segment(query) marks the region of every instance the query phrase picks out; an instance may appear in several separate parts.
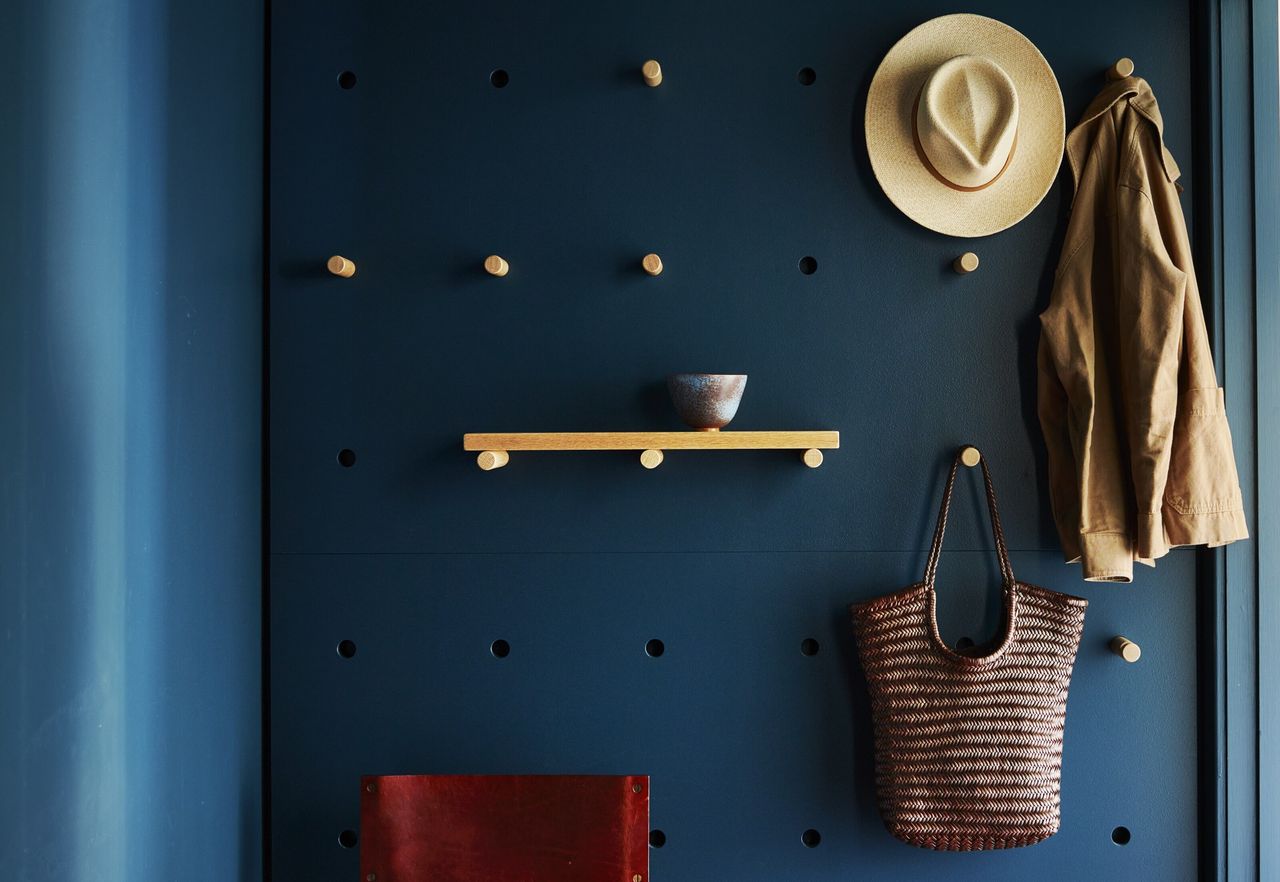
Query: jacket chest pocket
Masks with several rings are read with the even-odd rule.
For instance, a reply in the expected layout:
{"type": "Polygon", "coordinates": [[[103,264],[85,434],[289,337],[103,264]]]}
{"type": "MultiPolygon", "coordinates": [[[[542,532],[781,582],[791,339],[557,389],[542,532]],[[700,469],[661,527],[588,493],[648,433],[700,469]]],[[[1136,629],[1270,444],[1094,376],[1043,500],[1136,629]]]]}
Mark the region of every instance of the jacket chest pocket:
{"type": "Polygon", "coordinates": [[[1239,489],[1230,434],[1225,412],[1224,394],[1221,388],[1188,389],[1181,397],[1175,423],[1165,502],[1183,515],[1209,514],[1238,510],[1240,506],[1239,489]]]}

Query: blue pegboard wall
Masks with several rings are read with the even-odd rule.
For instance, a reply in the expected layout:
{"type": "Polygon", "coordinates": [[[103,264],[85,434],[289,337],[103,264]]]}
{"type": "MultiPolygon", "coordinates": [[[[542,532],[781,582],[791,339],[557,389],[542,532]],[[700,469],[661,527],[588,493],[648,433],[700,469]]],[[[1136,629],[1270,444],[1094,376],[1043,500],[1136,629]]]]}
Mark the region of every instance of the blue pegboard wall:
{"type": "MultiPolygon", "coordinates": [[[[1034,401],[1036,340],[1069,196],[1064,178],[1030,218],[1004,234],[973,242],[928,233],[893,210],[871,175],[861,134],[864,92],[883,53],[914,24],[954,9],[917,1],[871,11],[844,4],[368,4],[273,3],[271,215],[271,708],[272,864],[277,878],[354,879],[361,773],[650,773],[652,822],[666,843],[651,850],[653,880],[1195,878],[1196,855],[1195,567],[1180,551],[1126,587],[1085,585],[1061,562],[1050,520],[1034,401]],[[958,442],[973,440],[991,459],[1018,576],[1092,601],[1068,710],[1062,832],[1036,848],[980,855],[935,855],[894,842],[876,817],[866,702],[845,607],[919,579],[945,466],[958,442]],[[460,447],[465,431],[677,429],[662,378],[679,369],[750,373],[735,429],[835,428],[844,444],[813,471],[791,454],[672,452],[651,472],[628,453],[514,454],[507,468],[484,474],[460,447]],[[1143,662],[1124,666],[1105,646],[1119,632],[1143,643],[1143,662]],[[357,261],[354,278],[333,278],[322,265],[335,252],[357,261]],[[983,258],[978,273],[957,277],[950,261],[971,248],[983,258]],[[638,70],[647,57],[663,62],[663,85],[646,88],[638,70]],[[488,253],[506,256],[512,271],[498,280],[480,268],[488,253]],[[649,278],[638,262],[647,251],[661,254],[666,271],[649,278]]],[[[992,2],[968,9],[1004,20],[1036,41],[1061,79],[1069,123],[1079,116],[1114,57],[1133,54],[1161,100],[1171,149],[1190,170],[1190,32],[1186,8],[1086,3],[1064,9],[992,2]]],[[[997,629],[997,581],[978,481],[965,476],[940,574],[943,637],[983,639],[997,629]]]]}

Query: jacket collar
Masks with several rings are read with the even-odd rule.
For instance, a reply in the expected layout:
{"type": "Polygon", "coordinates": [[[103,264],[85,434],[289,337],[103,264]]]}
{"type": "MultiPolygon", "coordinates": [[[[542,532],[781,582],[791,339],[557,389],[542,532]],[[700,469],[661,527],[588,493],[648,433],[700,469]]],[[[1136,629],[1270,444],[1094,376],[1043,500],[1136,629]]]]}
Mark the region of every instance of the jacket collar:
{"type": "Polygon", "coordinates": [[[1088,151],[1091,124],[1118,103],[1124,101],[1155,127],[1160,142],[1165,175],[1172,184],[1180,178],[1180,170],[1164,143],[1163,122],[1154,94],[1145,80],[1132,76],[1109,83],[1095,98],[1086,110],[1078,124],[1067,137],[1067,156],[1072,170],[1074,185],[1078,187],[1081,170],[1088,151]]]}

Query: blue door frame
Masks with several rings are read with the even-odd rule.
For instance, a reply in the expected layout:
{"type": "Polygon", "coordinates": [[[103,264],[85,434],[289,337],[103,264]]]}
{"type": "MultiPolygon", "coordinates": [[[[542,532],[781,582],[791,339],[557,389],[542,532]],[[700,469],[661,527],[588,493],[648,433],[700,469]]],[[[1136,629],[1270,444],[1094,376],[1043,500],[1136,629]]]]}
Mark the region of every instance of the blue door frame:
{"type": "Polygon", "coordinates": [[[1280,160],[1280,94],[1277,89],[1277,3],[1273,0],[1214,0],[1200,7],[1201,48],[1201,172],[1214,186],[1199,188],[1197,216],[1211,219],[1200,229],[1200,244],[1219,370],[1232,394],[1228,404],[1230,422],[1237,427],[1236,450],[1254,541],[1202,552],[1201,604],[1202,783],[1202,878],[1235,881],[1273,878],[1280,869],[1280,818],[1274,786],[1280,774],[1275,738],[1280,718],[1280,700],[1276,688],[1280,657],[1272,638],[1280,631],[1280,604],[1271,590],[1280,575],[1280,550],[1272,536],[1280,508],[1280,344],[1280,160]]]}

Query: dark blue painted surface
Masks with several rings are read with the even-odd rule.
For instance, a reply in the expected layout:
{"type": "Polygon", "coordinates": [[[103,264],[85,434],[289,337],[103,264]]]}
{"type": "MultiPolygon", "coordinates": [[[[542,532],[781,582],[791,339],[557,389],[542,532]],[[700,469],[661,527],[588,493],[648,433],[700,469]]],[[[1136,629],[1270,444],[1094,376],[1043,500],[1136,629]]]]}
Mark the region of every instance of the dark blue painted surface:
{"type": "Polygon", "coordinates": [[[262,9],[250,0],[204,3],[33,1],[6,4],[5,88],[0,97],[0,261],[6,269],[0,297],[0,596],[5,610],[0,655],[0,878],[24,882],[175,879],[219,881],[261,878],[261,473],[262,9]]]}
{"type": "Polygon", "coordinates": [[[1280,521],[1280,355],[1280,248],[1276,247],[1280,226],[1280,163],[1275,148],[1280,141],[1280,47],[1277,4],[1255,2],[1253,27],[1256,223],[1256,375],[1258,379],[1257,420],[1258,577],[1253,587],[1258,596],[1259,798],[1259,829],[1267,833],[1259,841],[1259,877],[1268,879],[1280,873],[1280,842],[1274,834],[1280,830],[1280,650],[1276,639],[1280,634],[1280,600],[1274,587],[1280,583],[1280,543],[1276,539],[1280,521]]]}
{"type": "MultiPolygon", "coordinates": [[[[897,214],[871,178],[861,134],[864,91],[884,51],[914,24],[953,8],[911,1],[870,13],[843,3],[457,6],[276,2],[273,19],[271,412],[273,865],[280,878],[348,878],[358,863],[336,838],[357,825],[357,776],[398,772],[640,772],[653,775],[653,814],[669,845],[653,852],[655,879],[1196,878],[1197,869],[1195,556],[1177,551],[1130,586],[1086,586],[1060,561],[1047,507],[1034,398],[1034,353],[1066,208],[1065,180],[1014,230],[976,243],[933,235],[897,214]],[[931,855],[894,842],[875,819],[864,695],[843,608],[919,578],[944,462],[967,439],[990,452],[1019,576],[1092,601],[1069,705],[1063,832],[1034,849],[978,856],[931,855]],[[677,427],[661,381],[670,370],[728,370],[752,375],[734,428],[837,428],[846,444],[812,472],[790,455],[673,453],[652,473],[631,454],[514,454],[508,468],[484,475],[460,446],[463,432],[677,427]],[[1128,667],[1105,649],[1116,632],[1143,644],[1143,662],[1128,667]],[[355,279],[333,279],[322,264],[334,252],[358,261],[355,279]],[[662,60],[666,81],[646,89],[635,72],[646,57],[662,60]],[[982,255],[981,271],[961,279],[948,266],[966,248],[982,255]],[[485,277],[479,262],[494,251],[512,262],[506,280],[485,277]],[[644,277],[637,263],[651,249],[667,264],[661,278],[644,277]],[[642,651],[653,636],[668,646],[659,660],[642,651]],[[500,637],[514,648],[500,661],[487,648],[500,637]],[[811,826],[824,834],[817,850],[799,842],[811,826]],[[488,84],[493,68],[510,71],[506,89],[488,84]],[[1117,825],[1134,832],[1127,847],[1110,842],[1117,825]],[[344,638],[359,646],[349,661],[334,652],[344,638]],[[354,90],[337,87],[341,70],[357,72],[354,90]],[[823,646],[811,659],[798,650],[806,636],[823,646]],[[795,269],[805,254],[819,261],[813,276],[795,269]],[[343,447],[358,453],[351,469],[334,461],[343,447]],[[818,71],[812,87],[796,82],[802,66],[818,71]]],[[[972,8],[1015,25],[1038,44],[1058,74],[1073,123],[1117,56],[1132,54],[1158,94],[1186,186],[1194,189],[1188,9],[1158,4],[1075,4],[1069,9],[988,2],[972,8]]],[[[994,568],[978,492],[967,486],[943,564],[944,637],[993,632],[994,568]]]]}
{"type": "Polygon", "coordinates": [[[1220,4],[1221,74],[1221,216],[1214,225],[1221,228],[1220,284],[1224,294],[1221,315],[1221,361],[1228,392],[1228,418],[1245,430],[1235,442],[1246,513],[1257,513],[1250,519],[1255,542],[1233,544],[1220,551],[1221,567],[1216,585],[1220,595],[1224,712],[1222,743],[1224,801],[1223,852],[1228,880],[1268,880],[1275,871],[1263,873],[1259,864],[1261,843],[1275,834],[1259,828],[1260,718],[1259,641],[1260,554],[1267,541],[1263,519],[1266,501],[1260,494],[1260,429],[1265,418],[1260,393],[1267,381],[1259,371],[1268,345],[1274,346],[1275,330],[1259,323],[1267,308],[1261,305],[1273,280],[1265,278],[1275,241],[1257,221],[1271,209],[1257,205],[1254,147],[1255,109],[1255,64],[1264,64],[1268,53],[1263,46],[1253,58],[1253,3],[1225,2],[1220,4]]]}

